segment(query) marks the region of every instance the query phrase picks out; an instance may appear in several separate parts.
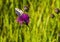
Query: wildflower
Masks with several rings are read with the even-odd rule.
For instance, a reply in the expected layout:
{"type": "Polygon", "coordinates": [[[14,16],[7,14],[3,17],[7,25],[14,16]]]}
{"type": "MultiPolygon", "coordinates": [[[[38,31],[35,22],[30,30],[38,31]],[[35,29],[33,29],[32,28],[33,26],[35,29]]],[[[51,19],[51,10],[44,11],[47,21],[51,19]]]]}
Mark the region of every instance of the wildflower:
{"type": "Polygon", "coordinates": [[[26,14],[24,13],[20,16],[18,16],[17,21],[18,22],[21,24],[25,22],[27,26],[29,22],[29,16],[26,14]]]}
{"type": "Polygon", "coordinates": [[[50,17],[53,18],[55,17],[54,14],[50,14],[50,17]]]}
{"type": "Polygon", "coordinates": [[[28,6],[24,6],[24,11],[27,11],[28,13],[29,7],[28,6]]]}
{"type": "Polygon", "coordinates": [[[17,15],[18,15],[17,22],[18,22],[22,25],[24,23],[26,23],[27,26],[29,22],[29,18],[28,14],[24,13],[23,11],[16,8],[15,10],[17,15]]]}
{"type": "Polygon", "coordinates": [[[56,8],[55,11],[55,13],[59,14],[60,13],[60,9],[56,8]]]}

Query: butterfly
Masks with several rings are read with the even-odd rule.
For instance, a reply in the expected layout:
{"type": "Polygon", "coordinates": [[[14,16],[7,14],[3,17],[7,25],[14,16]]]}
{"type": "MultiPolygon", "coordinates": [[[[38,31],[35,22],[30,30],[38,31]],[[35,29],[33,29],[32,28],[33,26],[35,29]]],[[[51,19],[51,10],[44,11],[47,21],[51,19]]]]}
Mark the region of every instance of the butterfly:
{"type": "Polygon", "coordinates": [[[15,8],[15,11],[18,16],[17,21],[18,22],[22,25],[25,21],[26,25],[28,25],[29,21],[29,15],[25,13],[21,10],[17,8],[15,8]]]}

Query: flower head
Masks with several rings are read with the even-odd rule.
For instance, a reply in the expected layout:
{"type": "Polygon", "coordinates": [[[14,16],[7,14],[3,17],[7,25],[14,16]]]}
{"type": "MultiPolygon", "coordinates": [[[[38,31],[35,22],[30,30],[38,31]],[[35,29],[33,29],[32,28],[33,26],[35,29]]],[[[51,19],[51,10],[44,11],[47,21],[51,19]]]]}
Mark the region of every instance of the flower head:
{"type": "Polygon", "coordinates": [[[24,6],[24,11],[28,12],[30,7],[30,4],[28,2],[27,5],[24,6]]]}
{"type": "Polygon", "coordinates": [[[59,14],[60,13],[60,9],[59,8],[55,8],[55,13],[59,14]]]}
{"type": "Polygon", "coordinates": [[[28,13],[29,7],[28,6],[24,6],[24,11],[27,11],[28,13]]]}
{"type": "Polygon", "coordinates": [[[53,18],[56,16],[54,14],[50,14],[50,17],[53,18]]]}
{"type": "Polygon", "coordinates": [[[26,23],[27,26],[29,22],[29,18],[28,14],[24,13],[23,11],[18,9],[19,8],[15,8],[16,14],[18,15],[17,22],[18,22],[22,25],[24,23],[26,23]]]}
{"type": "Polygon", "coordinates": [[[21,25],[25,22],[27,26],[29,22],[29,18],[28,14],[23,13],[21,16],[18,16],[17,21],[17,23],[18,21],[21,25]]]}

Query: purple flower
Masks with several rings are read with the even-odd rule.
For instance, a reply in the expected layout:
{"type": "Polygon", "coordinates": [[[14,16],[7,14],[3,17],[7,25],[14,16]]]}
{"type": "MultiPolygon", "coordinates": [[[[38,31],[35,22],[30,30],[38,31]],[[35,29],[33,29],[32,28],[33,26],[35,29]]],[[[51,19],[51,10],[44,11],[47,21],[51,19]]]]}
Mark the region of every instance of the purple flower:
{"type": "Polygon", "coordinates": [[[27,26],[29,22],[29,18],[28,14],[25,13],[21,10],[17,8],[15,8],[15,11],[18,16],[17,21],[18,22],[22,25],[24,23],[26,23],[27,26]]]}
{"type": "Polygon", "coordinates": [[[27,26],[29,22],[29,18],[28,14],[23,13],[21,16],[18,16],[17,21],[17,23],[18,21],[21,25],[25,22],[27,26]]]}

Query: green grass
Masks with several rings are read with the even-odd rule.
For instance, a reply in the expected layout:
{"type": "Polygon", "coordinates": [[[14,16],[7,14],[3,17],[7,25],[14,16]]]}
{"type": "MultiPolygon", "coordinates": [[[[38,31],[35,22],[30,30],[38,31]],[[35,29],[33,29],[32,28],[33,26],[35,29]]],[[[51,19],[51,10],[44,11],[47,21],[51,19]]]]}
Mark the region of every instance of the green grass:
{"type": "Polygon", "coordinates": [[[55,13],[54,10],[56,8],[60,8],[60,0],[9,0],[11,1],[7,0],[0,0],[0,42],[59,42],[58,39],[58,32],[60,32],[60,22],[59,18],[60,20],[60,15],[55,13]],[[17,14],[16,16],[15,9],[16,7],[22,9],[23,11],[23,7],[26,5],[30,4],[30,7],[28,12],[25,13],[28,13],[29,17],[30,15],[30,20],[29,27],[24,24],[23,26],[20,26],[20,24],[16,22],[17,14]],[[53,19],[52,17],[51,19],[50,14],[54,14],[55,16],[53,19]]]}

